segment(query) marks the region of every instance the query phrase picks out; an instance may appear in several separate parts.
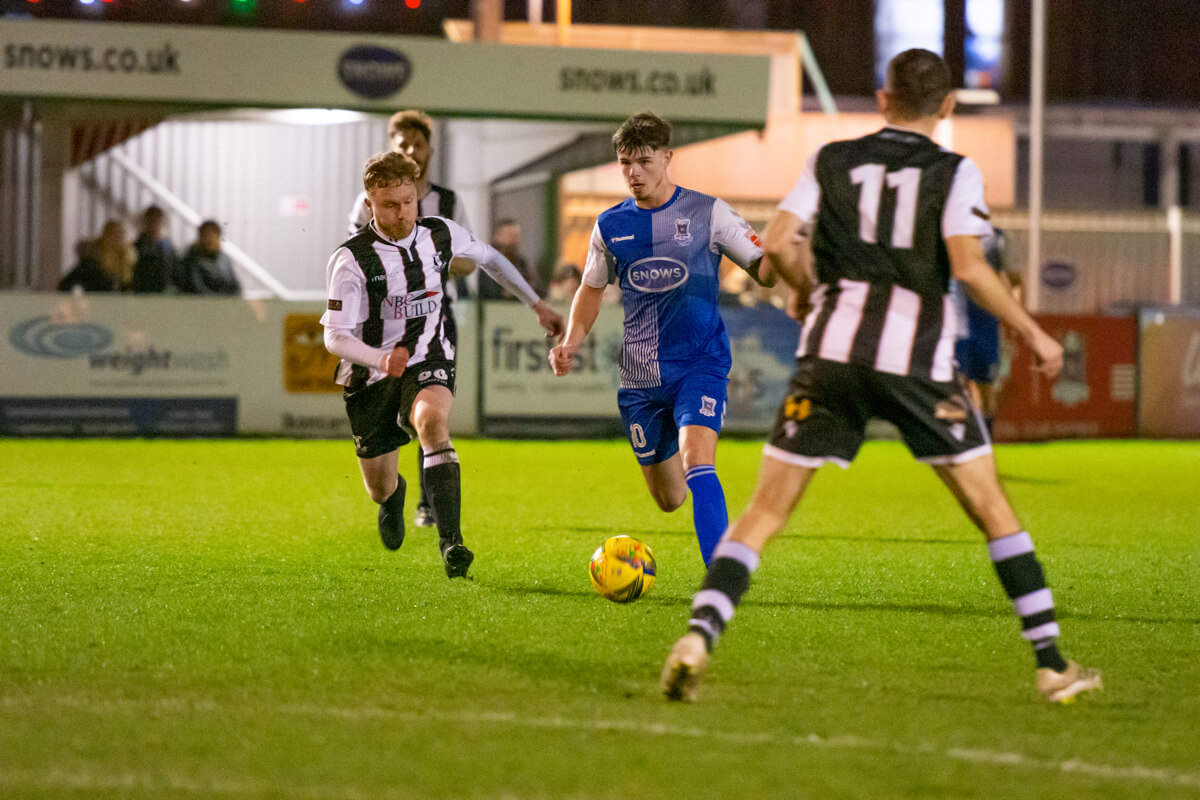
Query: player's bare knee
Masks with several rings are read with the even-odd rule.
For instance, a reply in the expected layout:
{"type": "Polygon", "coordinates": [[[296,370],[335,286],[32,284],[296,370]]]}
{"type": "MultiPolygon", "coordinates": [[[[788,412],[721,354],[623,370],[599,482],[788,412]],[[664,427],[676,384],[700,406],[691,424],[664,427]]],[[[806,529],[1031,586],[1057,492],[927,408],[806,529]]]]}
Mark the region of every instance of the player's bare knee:
{"type": "Polygon", "coordinates": [[[393,482],[390,486],[383,483],[366,483],[365,487],[372,501],[378,504],[384,503],[395,491],[397,484],[393,482]]]}
{"type": "Polygon", "coordinates": [[[673,491],[669,488],[652,491],[653,498],[661,510],[665,512],[672,512],[680,508],[686,500],[686,491],[673,491]]]}
{"type": "Polygon", "coordinates": [[[434,413],[427,413],[414,420],[414,424],[422,449],[428,452],[436,448],[435,446],[441,443],[447,443],[449,439],[448,422],[444,416],[434,413]]]}

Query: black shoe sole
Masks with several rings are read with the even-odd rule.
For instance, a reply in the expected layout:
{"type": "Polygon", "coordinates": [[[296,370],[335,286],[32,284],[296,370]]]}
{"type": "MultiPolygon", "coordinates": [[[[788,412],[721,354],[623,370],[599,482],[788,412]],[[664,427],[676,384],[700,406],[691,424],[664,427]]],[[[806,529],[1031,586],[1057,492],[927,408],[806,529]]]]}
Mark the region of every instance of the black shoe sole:
{"type": "Polygon", "coordinates": [[[468,570],[474,559],[474,554],[465,545],[457,544],[448,548],[443,557],[446,574],[450,578],[466,577],[468,570]]]}

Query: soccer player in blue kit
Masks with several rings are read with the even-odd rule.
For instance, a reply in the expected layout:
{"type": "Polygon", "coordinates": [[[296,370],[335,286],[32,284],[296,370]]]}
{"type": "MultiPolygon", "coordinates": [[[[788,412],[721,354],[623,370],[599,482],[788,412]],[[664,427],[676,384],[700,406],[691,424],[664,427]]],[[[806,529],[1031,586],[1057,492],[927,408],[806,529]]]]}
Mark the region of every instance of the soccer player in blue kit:
{"type": "Polygon", "coordinates": [[[614,150],[632,197],[600,214],[594,228],[580,288],[574,295],[566,334],[550,354],[551,366],[560,377],[570,371],[576,352],[598,316],[604,289],[614,277],[622,291],[625,319],[619,370],[618,404],[624,426],[652,497],[664,512],[681,507],[690,488],[693,498],[693,517],[702,558],[707,565],[729,521],[724,495],[714,467],[717,440],[724,418],[731,357],[729,338],[717,307],[720,260],[724,254],[764,286],[774,284],[753,229],[723,200],[675,185],[669,176],[671,124],[649,111],[629,117],[612,136],[614,150]]]}

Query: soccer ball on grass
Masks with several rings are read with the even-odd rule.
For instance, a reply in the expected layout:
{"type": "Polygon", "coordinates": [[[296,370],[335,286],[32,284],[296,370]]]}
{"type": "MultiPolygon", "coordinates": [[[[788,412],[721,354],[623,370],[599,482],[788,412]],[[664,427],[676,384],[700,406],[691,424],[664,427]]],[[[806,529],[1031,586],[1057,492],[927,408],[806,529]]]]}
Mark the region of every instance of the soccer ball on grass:
{"type": "Polygon", "coordinates": [[[595,552],[590,559],[589,572],[592,585],[601,596],[618,603],[628,603],[638,599],[648,592],[653,585],[656,577],[656,562],[650,547],[639,540],[627,535],[621,535],[608,538],[595,552]]]}

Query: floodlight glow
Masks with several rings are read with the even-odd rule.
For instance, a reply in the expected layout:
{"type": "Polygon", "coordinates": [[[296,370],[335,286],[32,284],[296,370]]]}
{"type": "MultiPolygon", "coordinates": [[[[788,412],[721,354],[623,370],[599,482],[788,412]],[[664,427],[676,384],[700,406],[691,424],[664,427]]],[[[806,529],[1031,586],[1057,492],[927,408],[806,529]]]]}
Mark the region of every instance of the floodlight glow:
{"type": "Polygon", "coordinates": [[[331,125],[362,121],[371,117],[360,112],[342,109],[310,108],[297,108],[293,109],[279,109],[266,112],[263,116],[271,122],[302,125],[331,125]]]}

